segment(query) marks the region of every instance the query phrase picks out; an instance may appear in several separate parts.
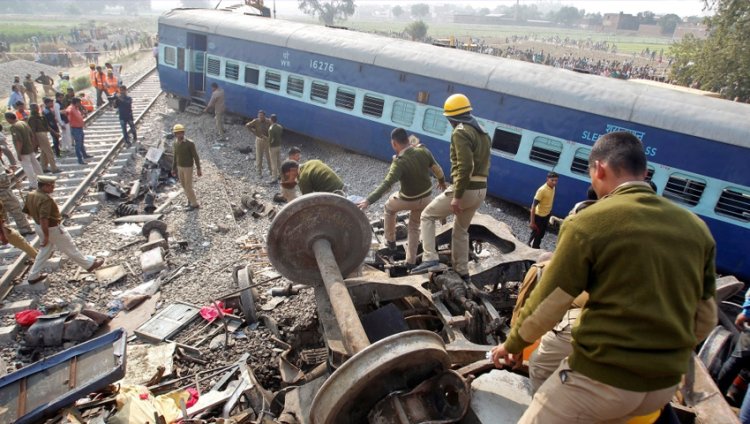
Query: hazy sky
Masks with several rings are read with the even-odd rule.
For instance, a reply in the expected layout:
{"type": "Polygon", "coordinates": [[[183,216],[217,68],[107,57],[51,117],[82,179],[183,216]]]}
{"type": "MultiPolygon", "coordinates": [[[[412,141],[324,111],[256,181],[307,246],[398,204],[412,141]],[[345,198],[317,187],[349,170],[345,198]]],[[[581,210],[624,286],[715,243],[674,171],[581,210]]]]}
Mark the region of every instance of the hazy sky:
{"type": "MultiPolygon", "coordinates": [[[[703,1],[699,0],[520,0],[520,4],[557,5],[566,5],[584,9],[588,12],[614,13],[621,12],[635,14],[641,11],[651,11],[657,14],[674,13],[682,17],[695,15],[702,16],[709,14],[703,10],[703,1]]],[[[399,5],[406,6],[416,3],[439,4],[449,3],[460,4],[469,4],[476,9],[485,7],[492,9],[500,5],[514,5],[517,0],[456,0],[452,2],[444,0],[387,1],[369,0],[355,0],[355,4],[379,4],[391,6],[399,5]]],[[[298,14],[297,0],[276,0],[276,9],[279,14],[298,14]]],[[[175,0],[151,0],[154,8],[175,8],[179,2],[175,0]]],[[[222,6],[227,6],[243,2],[240,0],[222,0],[222,6]]],[[[272,8],[273,0],[265,0],[267,6],[272,8]]],[[[211,0],[215,4],[220,0],[211,0]]]]}

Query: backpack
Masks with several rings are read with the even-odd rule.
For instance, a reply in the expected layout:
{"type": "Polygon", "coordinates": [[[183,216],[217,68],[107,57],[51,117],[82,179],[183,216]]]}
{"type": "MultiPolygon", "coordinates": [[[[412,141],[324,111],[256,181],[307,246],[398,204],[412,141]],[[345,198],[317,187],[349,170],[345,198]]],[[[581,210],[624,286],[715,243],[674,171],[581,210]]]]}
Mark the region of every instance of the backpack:
{"type": "Polygon", "coordinates": [[[523,307],[530,296],[533,290],[540,280],[544,269],[550,262],[550,260],[534,263],[527,272],[519,289],[518,296],[512,314],[510,326],[513,326],[517,320],[523,307]]]}

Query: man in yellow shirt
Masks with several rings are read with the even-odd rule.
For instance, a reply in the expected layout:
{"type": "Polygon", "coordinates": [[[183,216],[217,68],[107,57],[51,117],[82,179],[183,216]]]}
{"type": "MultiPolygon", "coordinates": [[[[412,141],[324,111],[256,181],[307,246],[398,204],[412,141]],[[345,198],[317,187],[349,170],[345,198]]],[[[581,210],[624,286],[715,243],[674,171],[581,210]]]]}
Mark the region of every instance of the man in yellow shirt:
{"type": "Polygon", "coordinates": [[[537,190],[533,200],[530,212],[530,224],[529,226],[532,230],[528,244],[533,248],[538,249],[540,248],[541,241],[545,234],[551,214],[555,192],[555,188],[558,182],[558,174],[554,172],[549,172],[545,183],[537,190]]]}

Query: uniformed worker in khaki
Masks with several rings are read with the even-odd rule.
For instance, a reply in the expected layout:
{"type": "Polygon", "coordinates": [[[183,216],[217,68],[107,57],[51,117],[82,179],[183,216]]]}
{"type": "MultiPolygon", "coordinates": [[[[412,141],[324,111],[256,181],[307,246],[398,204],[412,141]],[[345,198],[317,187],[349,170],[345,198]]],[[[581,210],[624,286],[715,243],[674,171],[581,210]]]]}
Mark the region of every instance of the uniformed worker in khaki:
{"type": "Polygon", "coordinates": [[[28,280],[29,284],[37,283],[47,276],[40,272],[44,264],[51,256],[54,251],[58,250],[81,267],[90,272],[100,267],[104,263],[104,259],[91,256],[84,256],[78,249],[69,233],[62,224],[62,218],[57,205],[51,195],[54,191],[56,178],[49,176],[38,176],[39,187],[27,195],[23,211],[34,219],[37,234],[40,238],[40,248],[36,260],[29,273],[28,280]]]}
{"type": "Polygon", "coordinates": [[[34,234],[34,231],[22,210],[22,206],[17,198],[12,191],[12,171],[4,166],[0,164],[0,201],[4,205],[4,209],[7,214],[3,215],[3,221],[7,223],[8,213],[13,219],[19,232],[23,235],[27,235],[34,234]]]}
{"type": "Polygon", "coordinates": [[[32,259],[35,259],[37,255],[37,250],[27,242],[27,240],[17,231],[11,228],[7,224],[7,214],[3,202],[0,200],[0,239],[3,245],[9,243],[13,246],[21,250],[25,253],[32,259]]]}
{"type": "Polygon", "coordinates": [[[406,254],[406,265],[414,265],[416,261],[420,233],[421,213],[432,199],[433,184],[430,178],[430,171],[434,174],[438,181],[438,186],[441,191],[446,190],[446,185],[443,171],[429,150],[420,144],[412,144],[406,130],[402,128],[397,128],[392,131],[390,144],[396,153],[385,180],[357,206],[363,210],[380,199],[391,187],[395,182],[400,181],[400,190],[390,196],[385,205],[384,224],[385,237],[388,249],[393,253],[396,248],[396,216],[398,212],[406,210],[410,211],[408,226],[408,236],[406,254]]]}
{"type": "Polygon", "coordinates": [[[194,142],[184,137],[185,129],[183,125],[178,124],[173,127],[173,132],[176,138],[173,149],[173,160],[172,175],[178,177],[188,199],[187,211],[191,211],[200,207],[195,193],[193,187],[193,166],[195,165],[198,177],[202,176],[200,161],[194,142]]]}
{"type": "Polygon", "coordinates": [[[281,167],[281,171],[283,179],[282,184],[285,188],[293,189],[296,185],[299,189],[302,195],[317,192],[325,192],[343,195],[344,184],[340,177],[328,166],[320,160],[315,159],[307,162],[301,165],[294,161],[288,160],[283,163],[281,167]]]}
{"type": "Polygon", "coordinates": [[[43,173],[41,166],[37,160],[34,151],[34,136],[32,130],[26,122],[17,119],[16,115],[11,112],[5,112],[5,118],[10,125],[10,132],[12,136],[17,155],[21,163],[21,165],[28,180],[30,189],[35,189],[37,186],[37,176],[43,173]]]}
{"type": "Polygon", "coordinates": [[[453,270],[466,280],[469,279],[468,261],[469,249],[468,229],[474,215],[481,205],[485,198],[490,165],[490,152],[491,142],[490,137],[471,114],[472,108],[468,98],[462,94],[455,94],[447,98],[444,104],[444,114],[453,128],[451,137],[450,152],[452,185],[435,199],[423,210],[421,228],[423,251],[423,262],[412,270],[412,273],[425,272],[439,264],[435,238],[436,222],[454,214],[451,248],[453,270]]]}
{"type": "Polygon", "coordinates": [[[256,166],[258,177],[262,178],[262,172],[263,158],[265,157],[270,171],[271,169],[271,159],[269,141],[269,129],[271,125],[271,121],[267,119],[263,110],[259,110],[258,113],[257,118],[245,124],[246,128],[255,136],[256,166]]]}
{"type": "Polygon", "coordinates": [[[272,177],[270,184],[275,184],[279,182],[280,178],[280,166],[281,162],[280,157],[280,151],[283,131],[283,127],[278,122],[277,114],[272,114],[270,117],[271,124],[269,128],[269,142],[270,158],[271,160],[270,165],[272,177]]]}

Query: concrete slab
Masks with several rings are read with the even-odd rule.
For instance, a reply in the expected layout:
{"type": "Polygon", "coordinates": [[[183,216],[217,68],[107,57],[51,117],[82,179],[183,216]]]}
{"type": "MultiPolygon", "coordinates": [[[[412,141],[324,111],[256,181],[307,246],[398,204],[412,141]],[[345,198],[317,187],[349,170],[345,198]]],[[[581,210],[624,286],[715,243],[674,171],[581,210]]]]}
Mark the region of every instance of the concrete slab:
{"type": "Polygon", "coordinates": [[[59,270],[61,265],[61,258],[59,257],[54,257],[49,260],[45,262],[45,263],[42,267],[42,271],[50,273],[55,272],[59,270]]]}
{"type": "Polygon", "coordinates": [[[70,215],[70,220],[74,221],[75,223],[81,225],[85,225],[83,226],[90,224],[93,220],[93,215],[89,213],[78,213],[71,216],[70,215]]]}
{"type": "Polygon", "coordinates": [[[143,253],[140,256],[140,261],[142,270],[145,276],[151,275],[160,271],[167,268],[167,264],[163,258],[163,250],[160,246],[153,249],[143,253]]]}
{"type": "Polygon", "coordinates": [[[36,299],[28,299],[17,301],[4,303],[0,310],[0,316],[14,314],[21,311],[31,309],[35,309],[38,303],[36,299]]]}
{"type": "Polygon", "coordinates": [[[73,226],[67,226],[65,227],[69,234],[73,237],[77,237],[82,234],[83,230],[84,230],[84,226],[80,225],[75,225],[73,226]]]}
{"type": "Polygon", "coordinates": [[[40,282],[34,284],[30,284],[25,280],[19,284],[14,287],[14,291],[20,293],[34,293],[38,294],[43,293],[47,291],[50,285],[49,277],[48,278],[40,282]]]}
{"type": "Polygon", "coordinates": [[[127,345],[127,356],[128,364],[125,377],[121,380],[120,384],[142,384],[146,382],[156,373],[159,366],[163,366],[165,369],[163,376],[170,376],[174,372],[173,357],[176,347],[176,343],[163,343],[156,346],[152,344],[127,345]]]}
{"type": "Polygon", "coordinates": [[[82,212],[91,213],[98,211],[101,207],[101,203],[98,201],[88,201],[78,205],[77,210],[78,211],[82,212]]]}
{"type": "Polygon", "coordinates": [[[516,424],[531,402],[530,387],[526,377],[503,370],[492,370],[491,372],[481,375],[471,383],[471,404],[465,422],[488,424],[516,424]]]}
{"type": "Polygon", "coordinates": [[[0,345],[3,345],[15,343],[16,339],[16,335],[19,327],[15,325],[10,326],[0,327],[0,345]]]}

